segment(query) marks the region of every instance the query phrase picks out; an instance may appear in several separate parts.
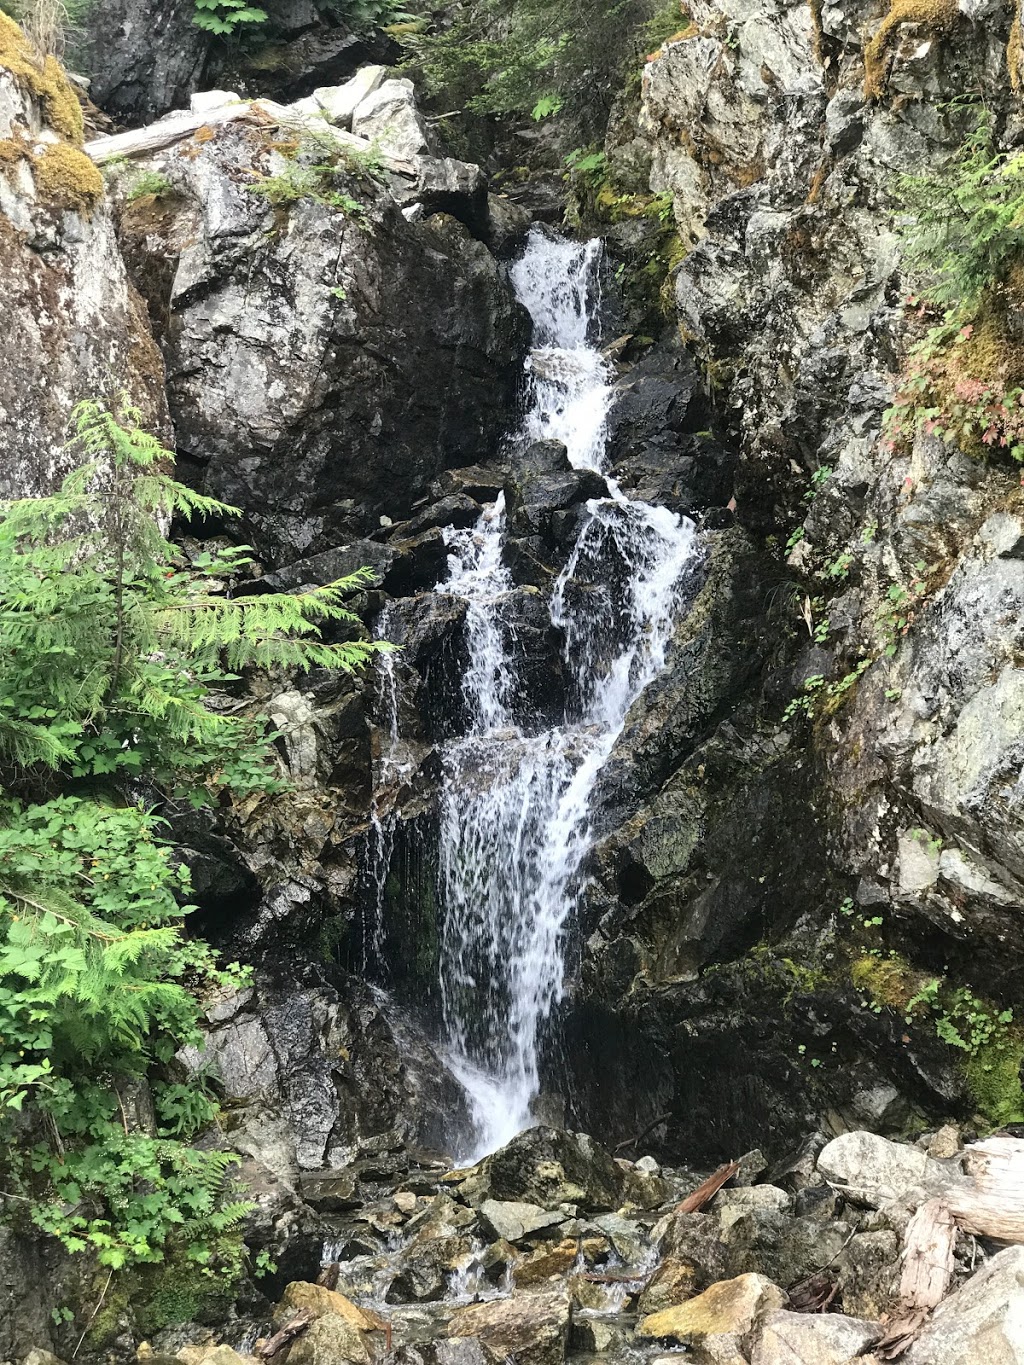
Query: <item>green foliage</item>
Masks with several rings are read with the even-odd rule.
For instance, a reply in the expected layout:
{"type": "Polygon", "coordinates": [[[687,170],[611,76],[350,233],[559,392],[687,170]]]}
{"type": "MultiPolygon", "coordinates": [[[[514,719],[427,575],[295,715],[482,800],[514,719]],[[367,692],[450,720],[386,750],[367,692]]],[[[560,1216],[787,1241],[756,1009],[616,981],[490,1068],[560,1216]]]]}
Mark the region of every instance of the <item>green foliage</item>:
{"type": "Polygon", "coordinates": [[[1014,460],[1024,461],[1024,364],[1019,348],[1003,336],[995,314],[990,308],[978,323],[964,321],[961,309],[950,309],[910,352],[895,400],[883,416],[886,445],[891,449],[923,432],[975,454],[1005,448],[1014,460]]]}
{"type": "Polygon", "coordinates": [[[246,0],[194,0],[196,11],[194,21],[197,26],[219,36],[232,36],[240,26],[263,23],[269,18],[266,10],[249,5],[246,0]]]}
{"type": "Polygon", "coordinates": [[[127,193],[127,202],[132,203],[144,197],[151,196],[159,196],[168,192],[172,187],[170,181],[161,173],[153,171],[141,171],[132,180],[127,193]]]}
{"type": "Polygon", "coordinates": [[[290,160],[281,173],[258,180],[249,189],[264,197],[274,206],[287,206],[307,199],[338,209],[352,216],[365,217],[365,208],[351,196],[332,187],[336,167],[329,164],[306,166],[290,160]]]}
{"type": "Polygon", "coordinates": [[[171,1250],[205,1275],[237,1277],[242,1250],[236,1227],[247,1209],[227,1188],[231,1155],[186,1145],[215,1112],[200,1080],[185,1085],[173,1072],[173,1058],[183,1045],[200,1045],[201,995],[242,985],[247,975],[237,964],[221,969],[211,948],[184,933],[191,879],[166,838],[160,817],[131,794],[140,778],[150,793],[182,792],[195,802],[279,788],[264,721],[222,707],[242,668],[356,668],[375,650],[371,643],[325,643],[319,628],[351,629],[355,619],[344,603],[361,574],[301,595],[231,596],[232,585],[249,561],[244,547],[205,551],[189,562],[164,534],[174,515],[230,516],[234,510],[178,484],[166,472],[171,458],[157,441],[94,402],[76,410],[74,449],[81,461],[53,496],[0,505],[0,1136],[5,1140],[4,1178],[38,1227],[111,1268],[161,1262],[171,1250]],[[138,1087],[152,1094],[158,1123],[153,1131],[128,1116],[138,1087]]]}
{"type": "Polygon", "coordinates": [[[579,108],[603,89],[651,14],[649,5],[638,0],[520,0],[510,5],[504,0],[468,0],[449,23],[450,11],[429,30],[409,32],[402,38],[430,93],[444,96],[449,103],[476,114],[529,116],[538,121],[570,108],[579,108]]]}
{"type": "MultiPolygon", "coordinates": [[[[273,29],[278,11],[282,8],[281,0],[265,0],[265,7],[253,5],[246,0],[194,0],[195,9],[194,24],[224,39],[236,38],[263,26],[273,29]]],[[[411,16],[404,15],[398,0],[322,0],[315,6],[319,11],[341,18],[355,33],[365,33],[378,26],[411,16]]]]}
{"type": "Polygon", "coordinates": [[[971,111],[973,125],[957,155],[942,169],[900,178],[900,193],[908,213],[902,229],[906,258],[922,275],[921,297],[908,300],[919,318],[931,318],[933,325],[909,354],[897,396],[884,417],[884,436],[890,448],[923,432],[978,456],[992,449],[1006,449],[1015,460],[1024,460],[1024,353],[1011,334],[1006,315],[1019,305],[1024,227],[1024,154],[997,152],[989,113],[971,111]]]}
{"type": "Polygon", "coordinates": [[[342,211],[366,226],[366,211],[364,206],[343,188],[344,178],[350,176],[363,181],[379,181],[383,172],[381,154],[374,144],[365,151],[346,147],[326,128],[321,132],[302,128],[293,153],[284,157],[284,169],[276,175],[260,178],[251,187],[252,192],[263,196],[274,206],[286,206],[308,199],[342,211]]]}
{"type": "Polygon", "coordinates": [[[1024,247],[1024,156],[1019,152],[1002,154],[995,151],[990,113],[981,110],[958,153],[946,167],[900,178],[900,194],[909,216],[902,232],[906,256],[911,265],[924,274],[926,298],[938,306],[969,310],[976,306],[983,292],[1004,278],[1024,247]]]}

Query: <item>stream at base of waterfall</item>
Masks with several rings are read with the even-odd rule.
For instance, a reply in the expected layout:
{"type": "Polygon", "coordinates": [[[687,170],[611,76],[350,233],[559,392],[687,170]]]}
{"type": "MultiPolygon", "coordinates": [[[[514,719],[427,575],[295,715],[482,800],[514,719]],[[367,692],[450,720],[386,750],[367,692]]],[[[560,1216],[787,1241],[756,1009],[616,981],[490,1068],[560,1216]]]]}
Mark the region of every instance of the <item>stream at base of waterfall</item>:
{"type": "MultiPolygon", "coordinates": [[[[565,934],[584,885],[584,865],[592,840],[590,805],[596,782],[623,728],[630,708],[665,665],[686,566],[696,552],[694,526],[670,511],[626,498],[606,469],[605,427],[612,396],[610,368],[598,349],[601,242],[575,243],[534,228],[511,273],[515,291],[533,319],[533,348],[528,358],[525,417],[509,443],[509,459],[538,440],[563,442],[572,467],[604,475],[609,496],[588,501],[574,548],[550,595],[550,619],[562,636],[566,702],[560,722],[541,729],[517,713],[516,663],[501,607],[514,585],[504,561],[505,498],[487,507],[474,528],[445,531],[449,575],[434,591],[464,599],[468,666],[461,683],[467,722],[465,733],[441,746],[442,775],[438,859],[440,986],[446,1061],[470,1096],[475,1129],[471,1150],[453,1154],[475,1160],[532,1124],[531,1105],[540,1091],[538,1056],[543,1026],[563,992],[565,934]]],[[[390,656],[383,656],[381,685],[392,692],[390,750],[381,761],[376,784],[393,777],[400,743],[390,656]]],[[[374,803],[377,853],[373,880],[382,898],[392,841],[374,803]]]]}

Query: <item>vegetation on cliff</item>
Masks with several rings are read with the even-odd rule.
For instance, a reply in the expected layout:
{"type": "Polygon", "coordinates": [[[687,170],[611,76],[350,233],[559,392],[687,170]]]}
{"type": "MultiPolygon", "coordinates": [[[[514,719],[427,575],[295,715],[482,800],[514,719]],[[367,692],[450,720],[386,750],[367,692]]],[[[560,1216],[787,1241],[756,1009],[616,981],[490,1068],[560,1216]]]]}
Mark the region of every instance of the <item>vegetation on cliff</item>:
{"type": "Polygon", "coordinates": [[[4,1182],[34,1223],[74,1251],[89,1249],[108,1267],[161,1261],[174,1249],[207,1273],[237,1274],[241,1243],[226,1237],[246,1210],[225,1181],[233,1158],[223,1152],[193,1149],[187,1142],[216,1112],[212,1098],[173,1059],[183,1045],[201,1045],[202,998],[213,989],[236,986],[245,974],[236,964],[222,969],[208,945],[186,933],[190,884],[158,812],[169,795],[198,806],[279,787],[265,722],[226,695],[246,669],[357,668],[377,647],[362,641],[325,642],[322,627],[343,628],[354,620],[343,602],[361,574],[304,594],[233,597],[230,584],[249,562],[244,546],[197,554],[190,563],[165,534],[173,516],[226,517],[234,509],[198,495],[169,477],[170,454],[153,438],[94,402],[76,412],[74,448],[81,461],[53,496],[7,503],[0,511],[0,1123],[6,1143],[4,1182]]]}
{"type": "Polygon", "coordinates": [[[910,351],[899,391],[886,416],[886,435],[892,443],[924,430],[975,454],[1006,448],[1015,459],[1024,459],[1024,339],[1017,321],[1024,284],[1020,264],[1024,241],[1024,159],[1019,152],[998,152],[989,114],[979,113],[958,154],[946,167],[901,179],[901,191],[909,214],[903,229],[907,260],[922,276],[921,295],[910,300],[916,314],[933,322],[923,340],[910,351]]]}

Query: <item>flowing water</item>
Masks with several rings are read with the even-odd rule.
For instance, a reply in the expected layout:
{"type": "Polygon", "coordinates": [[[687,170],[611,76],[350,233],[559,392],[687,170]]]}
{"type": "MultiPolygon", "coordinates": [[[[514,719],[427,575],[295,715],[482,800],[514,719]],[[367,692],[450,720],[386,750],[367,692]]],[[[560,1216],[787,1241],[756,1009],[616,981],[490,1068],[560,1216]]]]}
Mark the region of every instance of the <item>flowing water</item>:
{"type": "MultiPolygon", "coordinates": [[[[665,664],[683,573],[694,552],[694,526],[666,510],[629,500],[609,477],[609,497],[589,501],[575,548],[551,593],[550,620],[563,633],[567,702],[558,724],[541,729],[517,713],[517,666],[502,608],[514,584],[503,562],[505,511],[503,497],[485,510],[475,528],[448,531],[449,574],[436,591],[465,598],[469,666],[461,682],[468,723],[465,735],[444,745],[438,860],[441,924],[441,995],[449,1063],[471,1096],[477,1132],[473,1157],[495,1148],[531,1124],[531,1104],[539,1092],[538,1053],[543,1025],[562,995],[565,929],[583,888],[583,866],[592,841],[590,806],[596,782],[624,726],[629,709],[665,664]]],[[[528,360],[528,409],[511,451],[540,439],[564,442],[572,467],[605,473],[605,425],[611,399],[610,372],[598,348],[600,242],[577,244],[534,231],[512,273],[514,288],[534,321],[534,347],[528,360]]]]}

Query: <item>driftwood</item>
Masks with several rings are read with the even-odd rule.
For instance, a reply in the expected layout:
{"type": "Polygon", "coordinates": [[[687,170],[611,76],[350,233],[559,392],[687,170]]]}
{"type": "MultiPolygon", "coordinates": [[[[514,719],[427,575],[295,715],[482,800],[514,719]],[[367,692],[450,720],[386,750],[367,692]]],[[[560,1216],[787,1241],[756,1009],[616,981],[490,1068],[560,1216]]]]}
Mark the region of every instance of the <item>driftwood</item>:
{"type": "Polygon", "coordinates": [[[881,1360],[895,1360],[909,1348],[934,1308],[942,1302],[953,1275],[956,1238],[960,1231],[1011,1244],[1024,1244],[1024,1141],[1004,1135],[969,1145],[964,1151],[964,1170],[970,1180],[919,1206],[905,1231],[899,1309],[875,1352],[881,1360]]]}
{"type": "Polygon", "coordinates": [[[911,1219],[904,1237],[903,1267],[900,1286],[901,1303],[909,1309],[931,1310],[942,1301],[953,1274],[955,1245],[957,1232],[953,1214],[944,1199],[932,1199],[921,1205],[911,1219]]]}
{"type": "Polygon", "coordinates": [[[141,157],[169,147],[190,137],[204,128],[212,128],[250,117],[269,125],[312,129],[320,136],[330,137],[344,149],[366,154],[371,152],[386,170],[414,179],[418,173],[417,165],[411,161],[390,156],[374,149],[371,142],[319,119],[304,115],[268,99],[232,104],[199,115],[181,111],[144,128],[93,140],[85,144],[84,151],[98,166],[119,158],[141,157]]]}
{"type": "Polygon", "coordinates": [[[703,1208],[736,1173],[739,1169],[739,1162],[729,1162],[719,1168],[684,1199],[676,1208],[676,1213],[687,1213],[696,1212],[703,1208]]]}
{"type": "Polygon", "coordinates": [[[963,1231],[987,1237],[1010,1244],[1024,1244],[1024,1141],[1006,1136],[996,1136],[968,1146],[964,1154],[965,1171],[972,1181],[969,1186],[951,1191],[946,1200],[957,1224],[963,1231]]]}
{"type": "Polygon", "coordinates": [[[203,115],[181,112],[144,128],[94,140],[85,144],[84,151],[98,166],[118,158],[142,156],[168,147],[191,136],[204,127],[214,127],[253,115],[253,106],[247,103],[240,103],[213,110],[203,115]]]}
{"type": "Polygon", "coordinates": [[[261,1344],[257,1349],[256,1353],[261,1359],[270,1360],[295,1338],[308,1329],[316,1316],[311,1309],[302,1309],[276,1333],[261,1344]]]}

